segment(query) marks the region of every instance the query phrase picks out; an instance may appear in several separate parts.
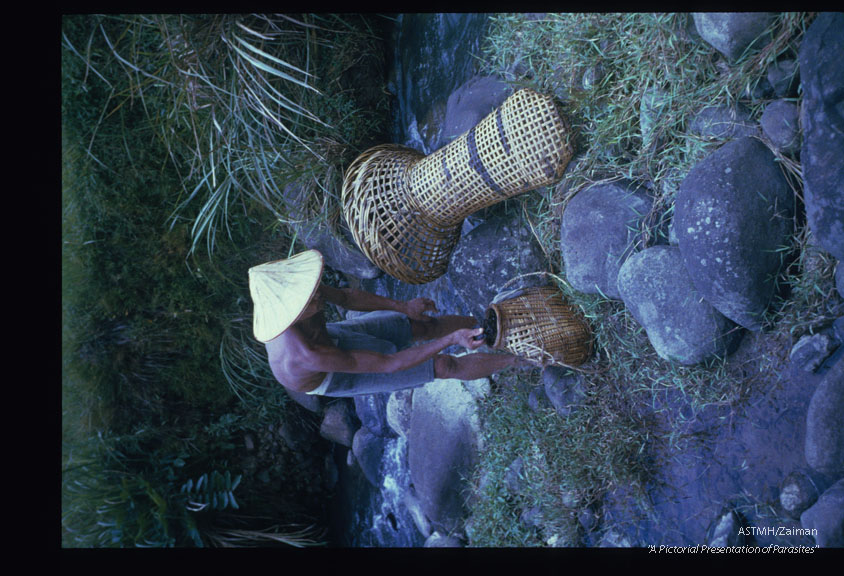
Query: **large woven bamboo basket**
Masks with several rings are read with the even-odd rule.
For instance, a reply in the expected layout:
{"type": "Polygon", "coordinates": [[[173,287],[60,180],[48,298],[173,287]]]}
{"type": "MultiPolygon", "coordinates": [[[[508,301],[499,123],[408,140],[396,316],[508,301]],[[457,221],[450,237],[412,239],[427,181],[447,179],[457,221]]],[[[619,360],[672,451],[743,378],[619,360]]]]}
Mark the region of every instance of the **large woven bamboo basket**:
{"type": "Polygon", "coordinates": [[[561,179],[572,154],[569,123],[551,98],[529,89],[522,89],[512,95],[473,128],[446,146],[427,156],[408,148],[396,145],[380,145],[365,151],[350,166],[345,175],[342,194],[344,215],[355,240],[362,251],[375,265],[398,279],[413,284],[430,282],[445,273],[453,249],[459,239],[462,222],[470,214],[527,191],[552,184],[561,179]]]}
{"type": "Polygon", "coordinates": [[[583,364],[590,357],[592,350],[591,330],[585,320],[575,307],[566,303],[561,292],[553,286],[524,288],[514,296],[489,305],[486,313],[484,333],[487,345],[494,349],[504,350],[541,365],[545,363],[573,367],[583,364]]]}

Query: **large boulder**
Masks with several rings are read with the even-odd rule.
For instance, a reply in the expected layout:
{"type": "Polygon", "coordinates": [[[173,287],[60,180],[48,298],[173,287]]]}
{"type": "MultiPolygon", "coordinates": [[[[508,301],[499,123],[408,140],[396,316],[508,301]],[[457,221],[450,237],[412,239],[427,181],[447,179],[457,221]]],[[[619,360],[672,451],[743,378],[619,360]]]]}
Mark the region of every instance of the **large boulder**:
{"type": "Polygon", "coordinates": [[[806,462],[816,471],[836,477],[844,476],[844,428],[841,424],[841,416],[844,412],[844,358],[840,357],[826,373],[813,394],[809,404],[806,423],[805,450],[806,462]]]}
{"type": "Polygon", "coordinates": [[[458,379],[439,379],[413,391],[410,433],[408,439],[408,462],[411,481],[417,493],[422,510],[434,529],[448,533],[461,530],[467,511],[466,495],[470,490],[469,480],[478,461],[479,437],[479,423],[476,400],[458,379]]]}
{"type": "Polygon", "coordinates": [[[687,365],[696,364],[716,355],[724,355],[738,336],[734,324],[703,299],[685,269],[679,248],[671,246],[654,246],[631,256],[622,267],[618,277],[618,289],[626,306],[638,323],[644,327],[651,343],[661,358],[687,365]]]}
{"type": "Polygon", "coordinates": [[[754,331],[761,330],[763,314],[772,298],[781,261],[779,250],[788,244],[793,225],[794,197],[771,151],[756,138],[747,137],[725,144],[696,165],[682,182],[675,201],[675,230],[685,266],[700,294],[719,311],[738,324],[754,331]]]}
{"type": "Polygon", "coordinates": [[[447,104],[440,148],[474,127],[505,100],[513,91],[513,87],[499,78],[488,76],[473,76],[450,95],[447,104]]]}
{"type": "MultiPolygon", "coordinates": [[[[737,12],[719,13],[713,12],[693,13],[694,22],[697,30],[702,39],[731,61],[737,61],[742,55],[766,29],[774,19],[774,13],[766,12],[743,13],[737,12]]],[[[753,48],[760,48],[762,43],[756,42],[753,48]]]]}
{"type": "MultiPolygon", "coordinates": [[[[456,294],[468,305],[474,317],[482,319],[488,306],[503,287],[519,276],[544,270],[546,266],[543,252],[530,230],[529,225],[523,221],[520,214],[498,214],[481,223],[462,237],[455,248],[450,261],[449,275],[456,294]]],[[[534,285],[542,282],[540,275],[524,278],[520,286],[534,285]]],[[[507,288],[513,288],[516,284],[509,284],[507,288]]]]}
{"type": "Polygon", "coordinates": [[[567,281],[578,291],[589,294],[602,294],[609,298],[621,299],[617,287],[618,270],[634,250],[639,228],[651,210],[652,201],[648,196],[624,183],[615,182],[591,186],[577,193],[567,204],[563,213],[561,229],[561,249],[567,281]]]}
{"type": "Polygon", "coordinates": [[[801,118],[803,137],[801,156],[805,204],[808,223],[820,246],[840,260],[844,258],[844,176],[844,105],[844,21],[844,13],[821,13],[814,21],[803,38],[799,52],[799,64],[803,95],[801,118]]]}
{"type": "Polygon", "coordinates": [[[816,503],[801,515],[801,527],[814,533],[817,545],[824,548],[831,547],[839,548],[844,547],[844,478],[839,480],[819,497],[816,503]]]}

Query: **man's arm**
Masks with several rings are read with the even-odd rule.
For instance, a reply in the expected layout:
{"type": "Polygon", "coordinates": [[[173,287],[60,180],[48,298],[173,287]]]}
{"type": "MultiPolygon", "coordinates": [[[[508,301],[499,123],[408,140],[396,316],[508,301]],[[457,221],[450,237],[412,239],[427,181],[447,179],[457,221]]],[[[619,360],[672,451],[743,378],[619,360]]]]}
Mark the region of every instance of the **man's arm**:
{"type": "Polygon", "coordinates": [[[352,288],[346,288],[338,289],[321,283],[320,290],[325,300],[349,310],[364,311],[388,310],[402,313],[416,320],[426,320],[430,319],[424,312],[438,312],[434,302],[426,298],[419,298],[405,302],[398,301],[385,297],[352,288]]]}
{"type": "Polygon", "coordinates": [[[319,345],[310,347],[300,358],[302,365],[311,370],[319,372],[374,373],[393,373],[413,367],[427,360],[451,345],[459,345],[469,349],[475,349],[481,346],[484,342],[473,340],[473,337],[482,333],[482,328],[475,329],[461,329],[444,336],[417,346],[405,349],[393,354],[386,354],[365,350],[341,350],[337,348],[319,345]]]}

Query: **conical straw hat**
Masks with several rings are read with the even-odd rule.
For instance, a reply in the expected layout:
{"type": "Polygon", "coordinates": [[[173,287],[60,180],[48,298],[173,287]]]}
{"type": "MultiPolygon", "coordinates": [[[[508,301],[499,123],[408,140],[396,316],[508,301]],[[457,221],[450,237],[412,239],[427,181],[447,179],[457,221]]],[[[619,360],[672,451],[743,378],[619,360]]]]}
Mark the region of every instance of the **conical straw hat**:
{"type": "Polygon", "coordinates": [[[249,269],[249,281],[250,291],[254,306],[253,319],[253,333],[257,340],[266,342],[275,338],[296,322],[315,293],[320,281],[323,265],[323,256],[317,250],[308,250],[284,260],[272,261],[249,269]]]}

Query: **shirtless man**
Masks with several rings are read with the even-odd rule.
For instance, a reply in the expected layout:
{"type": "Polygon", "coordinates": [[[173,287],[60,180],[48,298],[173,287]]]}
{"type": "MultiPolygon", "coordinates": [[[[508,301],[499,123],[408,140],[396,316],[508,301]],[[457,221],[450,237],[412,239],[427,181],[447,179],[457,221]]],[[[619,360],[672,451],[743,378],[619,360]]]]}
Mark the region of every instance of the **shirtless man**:
{"type": "Polygon", "coordinates": [[[484,343],[473,339],[483,332],[473,317],[450,315],[436,317],[426,314],[438,312],[433,300],[422,298],[401,302],[352,288],[337,289],[318,283],[304,309],[293,323],[274,338],[264,340],[270,365],[275,378],[290,391],[295,392],[337,397],[386,392],[420,386],[437,378],[476,379],[521,363],[519,358],[510,354],[473,353],[458,357],[439,353],[446,347],[457,345],[474,351],[484,343]],[[358,317],[340,322],[326,323],[324,309],[326,301],[350,310],[370,312],[358,317]],[[425,342],[411,346],[416,340],[425,342]]]}

